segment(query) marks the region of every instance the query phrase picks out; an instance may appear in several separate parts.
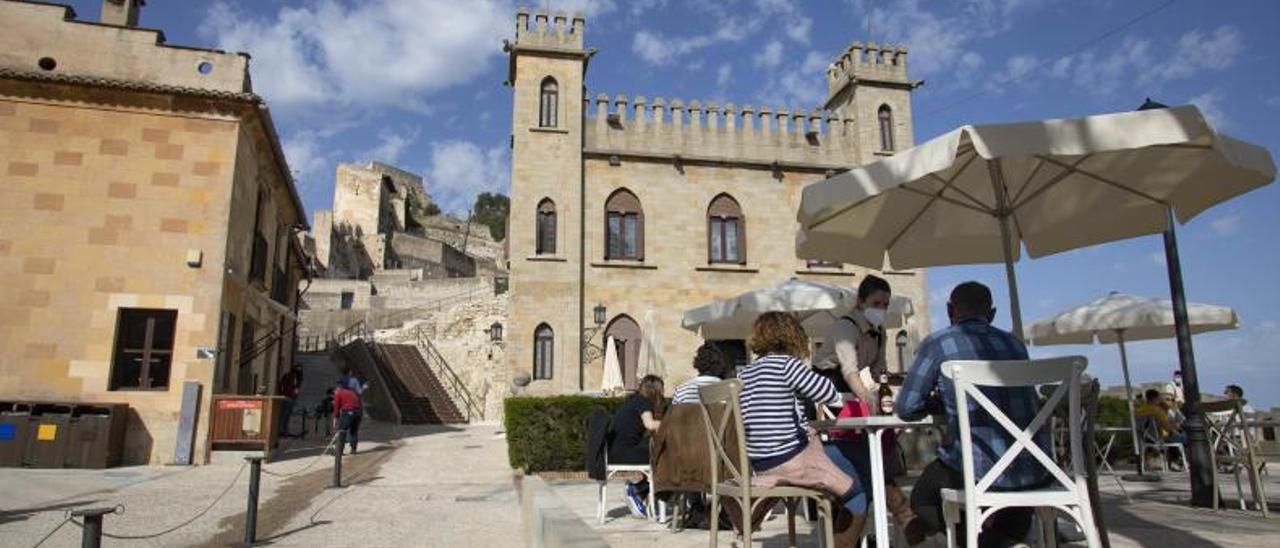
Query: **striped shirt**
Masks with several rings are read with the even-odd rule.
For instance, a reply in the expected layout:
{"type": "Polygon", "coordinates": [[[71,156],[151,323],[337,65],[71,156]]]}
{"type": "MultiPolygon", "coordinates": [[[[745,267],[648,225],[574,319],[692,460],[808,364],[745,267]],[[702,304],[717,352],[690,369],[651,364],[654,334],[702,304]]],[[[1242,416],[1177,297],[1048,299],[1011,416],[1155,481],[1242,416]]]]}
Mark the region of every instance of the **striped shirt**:
{"type": "Polygon", "coordinates": [[[742,383],[741,403],[748,454],[758,472],[785,462],[803,449],[807,443],[807,423],[800,406],[800,398],[819,403],[839,404],[843,401],[835,387],[829,380],[817,374],[796,357],[780,354],[771,354],[759,358],[743,369],[739,376],[742,383]]]}
{"type": "Polygon", "coordinates": [[[699,388],[722,381],[719,377],[712,376],[700,375],[677,386],[673,397],[672,404],[693,404],[700,403],[699,388]]]}

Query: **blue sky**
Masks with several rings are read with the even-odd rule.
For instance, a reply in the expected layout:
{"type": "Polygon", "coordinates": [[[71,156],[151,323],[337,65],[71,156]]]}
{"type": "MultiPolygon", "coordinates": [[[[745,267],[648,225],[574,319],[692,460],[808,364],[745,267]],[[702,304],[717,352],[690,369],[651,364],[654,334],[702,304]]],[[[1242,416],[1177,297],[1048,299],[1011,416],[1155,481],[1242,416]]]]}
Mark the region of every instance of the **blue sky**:
{"type": "MultiPolygon", "coordinates": [[[[587,12],[587,42],[599,49],[587,78],[589,91],[811,108],[823,98],[825,65],[855,39],[907,45],[912,76],[927,82],[914,96],[916,140],[921,142],[962,124],[1083,115],[1133,109],[1148,95],[1168,104],[1197,103],[1221,130],[1276,151],[1280,142],[1280,3],[1262,0],[1229,2],[1146,0],[877,0],[739,0],[716,2],[668,0],[541,1],[530,5],[587,12]]],[[[447,210],[464,210],[478,191],[505,191],[509,185],[510,99],[500,42],[514,31],[514,4],[504,1],[369,0],[358,2],[281,0],[149,1],[142,15],[143,26],[162,28],[171,42],[251,52],[255,90],[268,98],[308,210],[329,207],[335,164],[379,158],[424,174],[427,188],[447,210]]],[[[1280,262],[1275,238],[1280,232],[1280,186],[1273,185],[1219,206],[1179,229],[1189,299],[1236,307],[1243,321],[1240,330],[1198,336],[1195,342],[1203,391],[1218,392],[1228,381],[1242,385],[1255,406],[1280,405],[1280,262]]],[[[1026,318],[1034,320],[1116,290],[1155,297],[1169,294],[1159,237],[1148,237],[1018,263],[1026,318]]],[[[934,325],[944,324],[942,305],[951,285],[969,278],[986,282],[1005,300],[1003,269],[993,266],[930,269],[934,325]]],[[[1134,377],[1139,381],[1167,380],[1177,363],[1172,342],[1131,344],[1134,377]]],[[[1092,372],[1108,384],[1120,381],[1117,352],[1113,347],[1058,347],[1035,352],[1087,354],[1092,372]]],[[[97,0],[71,1],[83,19],[97,18],[97,0]]]]}

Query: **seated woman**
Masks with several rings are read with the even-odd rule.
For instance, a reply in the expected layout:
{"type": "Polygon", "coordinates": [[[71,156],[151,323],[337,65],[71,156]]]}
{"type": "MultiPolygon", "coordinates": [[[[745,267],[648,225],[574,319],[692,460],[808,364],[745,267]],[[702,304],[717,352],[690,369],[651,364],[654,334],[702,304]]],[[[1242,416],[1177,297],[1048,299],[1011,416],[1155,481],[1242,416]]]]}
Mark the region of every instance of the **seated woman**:
{"type": "Polygon", "coordinates": [[[731,370],[719,349],[712,342],[706,341],[696,350],[693,365],[699,375],[679,385],[675,390],[672,404],[689,404],[701,402],[697,391],[700,387],[719,382],[728,377],[731,370]]]}
{"type": "MultiPolygon", "coordinates": [[[[660,377],[649,375],[641,379],[638,389],[628,397],[616,411],[611,424],[611,439],[609,447],[608,462],[612,464],[637,464],[646,465],[650,464],[648,433],[655,431],[659,428],[663,400],[664,382],[660,377]]],[[[649,487],[647,477],[638,483],[629,481],[626,484],[625,494],[628,505],[633,515],[643,518],[647,517],[645,502],[649,487]]]]}
{"type": "Polygon", "coordinates": [[[837,546],[853,546],[865,521],[865,499],[857,488],[857,482],[833,463],[800,411],[801,398],[820,405],[836,405],[843,402],[833,383],[814,372],[801,360],[808,357],[808,337],[795,317],[779,312],[767,312],[755,320],[748,347],[757,358],[739,373],[743,388],[740,398],[745,429],[747,451],[755,476],[752,483],[764,486],[785,485],[810,488],[826,492],[843,506],[842,519],[835,520],[837,546]]]}

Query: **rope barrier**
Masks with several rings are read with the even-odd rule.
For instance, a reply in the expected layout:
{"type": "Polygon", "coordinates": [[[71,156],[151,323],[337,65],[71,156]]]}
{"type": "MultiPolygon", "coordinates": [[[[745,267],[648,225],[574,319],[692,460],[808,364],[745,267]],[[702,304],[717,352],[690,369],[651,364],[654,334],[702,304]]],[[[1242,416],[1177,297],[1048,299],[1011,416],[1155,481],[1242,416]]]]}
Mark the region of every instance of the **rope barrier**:
{"type": "Polygon", "coordinates": [[[64,520],[62,521],[37,542],[32,548],[38,548],[42,545],[58,531],[69,522],[73,521],[67,511],[64,515],[64,520]]]}
{"type": "Polygon", "coordinates": [[[278,473],[264,468],[260,471],[266,475],[279,478],[287,478],[301,473],[309,469],[313,466],[333,448],[338,439],[338,433],[335,432],[327,446],[321,452],[315,456],[305,465],[294,471],[286,473],[278,473]]]}
{"type": "MultiPolygon", "coordinates": [[[[142,540],[160,537],[176,531],[192,523],[209,512],[213,507],[229,493],[243,473],[248,464],[246,463],[241,465],[235,476],[232,480],[214,500],[205,508],[190,518],[174,526],[159,532],[141,535],[119,535],[103,532],[102,535],[108,538],[120,540],[142,540]]],[[[68,518],[68,520],[81,528],[85,525],[81,522],[68,518]]],[[[118,513],[123,513],[124,505],[118,505],[118,513]]]]}

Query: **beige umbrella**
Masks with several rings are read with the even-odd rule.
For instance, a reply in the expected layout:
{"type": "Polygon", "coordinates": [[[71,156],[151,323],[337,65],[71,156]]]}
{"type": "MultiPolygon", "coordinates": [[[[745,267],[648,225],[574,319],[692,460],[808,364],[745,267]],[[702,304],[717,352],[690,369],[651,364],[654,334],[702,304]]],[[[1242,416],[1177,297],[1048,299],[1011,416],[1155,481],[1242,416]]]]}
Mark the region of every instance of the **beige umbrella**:
{"type": "MultiPolygon", "coordinates": [[[[1029,337],[1032,343],[1040,346],[1066,344],[1118,344],[1124,380],[1135,453],[1139,451],[1138,435],[1134,414],[1134,401],[1125,345],[1127,341],[1175,338],[1174,304],[1170,299],[1140,297],[1113,292],[1105,297],[1036,322],[1030,326],[1029,337]]],[[[1187,303],[1188,323],[1191,333],[1200,333],[1238,328],[1239,320],[1235,311],[1229,307],[1192,303],[1187,303]]]]}
{"type": "Polygon", "coordinates": [[[1193,105],[1181,107],[1032,122],[962,127],[913,148],[805,187],[798,215],[797,255],[802,258],[846,262],[882,270],[886,259],[896,268],[1004,262],[1009,283],[1015,334],[1023,333],[1014,266],[1024,245],[1032,258],[1105,242],[1162,232],[1172,226],[1172,217],[1184,223],[1215,204],[1269,183],[1275,177],[1276,167],[1267,149],[1216,132],[1193,105]]]}
{"type": "Polygon", "coordinates": [[[613,337],[608,337],[606,341],[603,366],[604,368],[602,378],[601,390],[607,394],[613,393],[623,390],[624,386],[621,369],[621,363],[618,356],[617,346],[613,337]]]}
{"type": "Polygon", "coordinates": [[[661,353],[660,335],[656,326],[654,310],[649,309],[644,316],[641,333],[641,341],[638,355],[637,380],[647,375],[653,375],[665,378],[666,372],[666,365],[661,353]]]}
{"type": "MultiPolygon", "coordinates": [[[[795,315],[809,336],[825,336],[837,319],[846,314],[856,304],[856,289],[792,278],[775,286],[746,292],[739,295],[690,309],[683,315],[682,326],[708,340],[745,339],[749,337],[753,322],[761,313],[773,311],[787,312],[795,315]]],[[[910,299],[900,296],[892,296],[884,327],[901,328],[916,311],[910,299]]]]}

